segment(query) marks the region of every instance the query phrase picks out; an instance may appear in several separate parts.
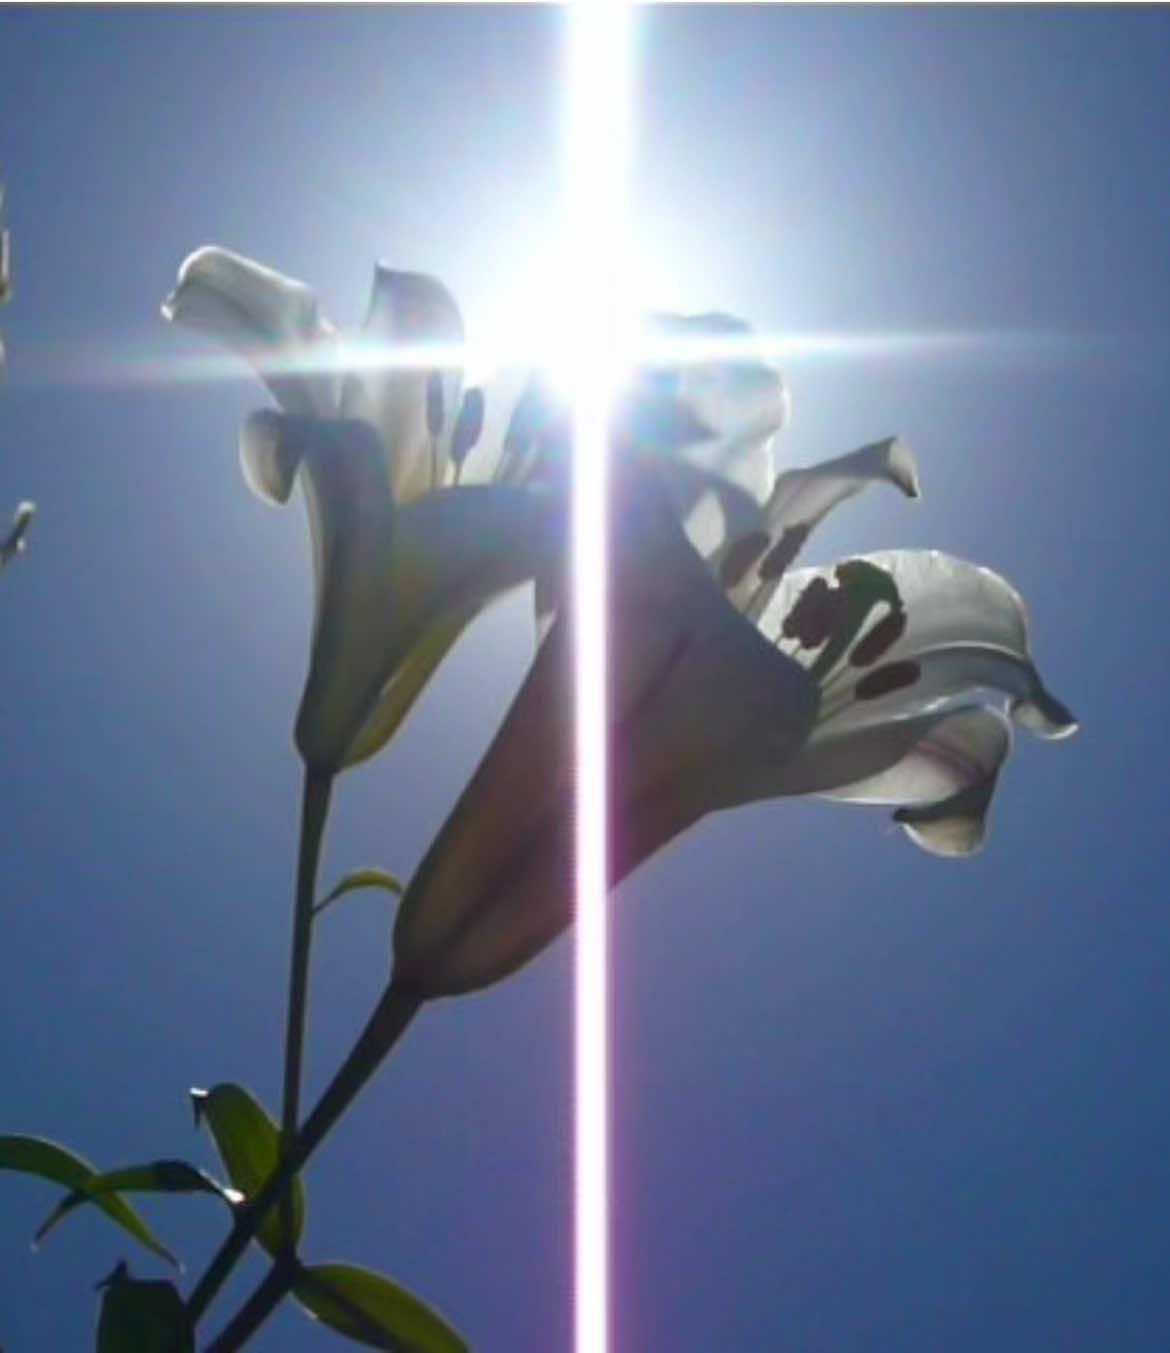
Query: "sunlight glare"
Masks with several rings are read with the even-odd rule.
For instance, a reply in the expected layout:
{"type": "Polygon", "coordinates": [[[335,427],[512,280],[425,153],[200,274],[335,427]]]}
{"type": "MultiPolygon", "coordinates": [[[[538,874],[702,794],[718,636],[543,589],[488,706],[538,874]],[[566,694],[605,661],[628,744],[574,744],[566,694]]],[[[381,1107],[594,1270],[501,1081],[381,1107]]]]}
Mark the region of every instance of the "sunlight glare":
{"type": "Polygon", "coordinates": [[[621,347],[631,329],[622,285],[627,279],[626,179],[630,121],[630,12],[623,0],[580,0],[569,8],[567,81],[568,143],[564,211],[566,310],[574,322],[573,360],[568,372],[573,405],[572,572],[576,759],[574,1042],[575,1064],[575,1280],[574,1353],[606,1353],[609,1346],[609,1014],[607,896],[607,575],[608,427],[610,400],[622,373],[621,347]]]}

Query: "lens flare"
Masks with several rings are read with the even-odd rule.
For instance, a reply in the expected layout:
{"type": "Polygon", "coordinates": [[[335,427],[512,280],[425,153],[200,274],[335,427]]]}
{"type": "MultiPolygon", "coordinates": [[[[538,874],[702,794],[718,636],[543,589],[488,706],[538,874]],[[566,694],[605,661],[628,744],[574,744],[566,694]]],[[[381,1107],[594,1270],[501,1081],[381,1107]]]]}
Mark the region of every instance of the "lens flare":
{"type": "Polygon", "coordinates": [[[624,308],[627,274],[626,176],[630,125],[630,10],[618,0],[580,0],[568,11],[567,130],[564,239],[568,309],[576,324],[573,359],[567,374],[573,406],[574,444],[572,487],[572,592],[575,642],[576,760],[575,885],[575,1272],[574,1353],[606,1353],[609,1346],[609,1020],[607,898],[607,539],[609,407],[623,368],[622,350],[632,327],[624,308]]]}

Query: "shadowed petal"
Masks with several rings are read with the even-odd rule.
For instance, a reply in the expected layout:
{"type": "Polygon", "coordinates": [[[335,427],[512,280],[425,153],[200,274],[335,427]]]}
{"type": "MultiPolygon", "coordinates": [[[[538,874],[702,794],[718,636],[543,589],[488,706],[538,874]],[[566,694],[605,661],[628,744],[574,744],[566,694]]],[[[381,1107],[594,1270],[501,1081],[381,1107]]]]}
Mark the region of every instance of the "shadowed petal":
{"type": "Polygon", "coordinates": [[[287,503],[292,491],[303,448],[307,441],[306,435],[290,435],[290,425],[294,417],[265,408],[248,415],[241,429],[239,449],[241,468],[246,482],[255,495],[267,503],[278,506],[287,503]]]}
{"type": "Polygon", "coordinates": [[[849,803],[896,806],[895,820],[904,825],[917,844],[939,855],[970,854],[982,844],[987,811],[1000,770],[1011,749],[1011,723],[997,708],[971,707],[946,712],[920,715],[836,732],[820,729],[789,761],[763,758],[726,771],[709,789],[722,808],[775,797],[813,794],[849,803]]]}
{"type": "MultiPolygon", "coordinates": [[[[827,791],[827,797],[858,803],[900,805],[894,816],[915,843],[929,852],[945,856],[967,856],[980,848],[986,836],[986,817],[1001,768],[1012,747],[1011,723],[999,710],[984,708],[958,711],[940,718],[899,760],[877,775],[827,791]]],[[[855,734],[843,734],[839,741],[848,743],[855,734]]],[[[815,756],[815,745],[808,752],[815,756]]]]}
{"type": "MultiPolygon", "coordinates": [[[[793,756],[807,735],[815,712],[815,692],[800,668],[767,643],[726,602],[664,504],[651,498],[624,506],[614,563],[613,628],[622,637],[613,650],[610,711],[613,742],[613,880],[622,876],[711,807],[707,787],[722,764],[768,748],[778,761],[793,756]]],[[[571,920],[572,783],[571,618],[560,614],[488,752],[406,891],[395,928],[396,982],[421,996],[453,994],[489,984],[515,970],[553,939],[571,920]]]]}
{"type": "MultiPolygon", "coordinates": [[[[828,797],[861,804],[884,804],[912,807],[935,805],[970,787],[993,781],[1012,746],[1011,722],[997,709],[976,706],[937,716],[920,716],[908,722],[916,726],[919,734],[899,758],[883,769],[818,791],[828,797]]],[[[823,752],[826,757],[847,753],[854,740],[870,730],[854,731],[811,741],[804,754],[814,760],[833,743],[837,746],[823,752]]],[[[837,763],[837,774],[848,773],[845,756],[837,763]]]]}
{"type": "Polygon", "coordinates": [[[920,808],[901,808],[893,816],[914,842],[929,853],[945,857],[961,857],[973,854],[982,847],[986,834],[986,818],[995,786],[994,778],[982,784],[970,786],[944,802],[920,808]]]}

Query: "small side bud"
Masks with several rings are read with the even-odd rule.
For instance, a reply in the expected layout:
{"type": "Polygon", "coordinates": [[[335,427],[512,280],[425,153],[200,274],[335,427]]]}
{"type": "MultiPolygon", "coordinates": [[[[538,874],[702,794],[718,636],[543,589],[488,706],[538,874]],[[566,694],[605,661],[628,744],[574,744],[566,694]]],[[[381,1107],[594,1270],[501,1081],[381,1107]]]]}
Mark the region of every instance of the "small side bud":
{"type": "Polygon", "coordinates": [[[8,230],[0,230],[0,303],[7,301],[11,294],[10,236],[8,230]]]}
{"type": "Polygon", "coordinates": [[[24,552],[26,545],[25,537],[35,514],[35,504],[26,500],[19,504],[13,516],[11,529],[0,545],[0,570],[15,556],[24,552]]]}

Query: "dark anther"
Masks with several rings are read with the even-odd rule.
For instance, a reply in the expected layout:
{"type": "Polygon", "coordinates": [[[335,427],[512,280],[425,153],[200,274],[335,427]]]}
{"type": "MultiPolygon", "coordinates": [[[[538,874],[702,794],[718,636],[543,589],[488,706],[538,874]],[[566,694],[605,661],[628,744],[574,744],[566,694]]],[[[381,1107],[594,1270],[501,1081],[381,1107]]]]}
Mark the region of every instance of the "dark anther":
{"type": "Polygon", "coordinates": [[[735,587],[761,552],[767,548],[770,542],[770,536],[760,529],[741,537],[732,543],[724,557],[720,567],[720,583],[726,590],[735,587]]]}
{"type": "Polygon", "coordinates": [[[426,417],[428,432],[433,439],[438,437],[443,424],[444,402],[441,372],[433,370],[428,373],[426,383],[426,417]]]}
{"type": "Polygon", "coordinates": [[[810,528],[802,523],[785,528],[777,542],[760,563],[758,572],[761,579],[767,581],[779,578],[795,558],[808,538],[810,528]]]}
{"type": "Polygon", "coordinates": [[[920,667],[918,663],[906,660],[892,663],[868,673],[858,681],[854,689],[856,697],[861,700],[874,699],[912,684],[917,680],[920,674],[920,667]]]}
{"type": "Polygon", "coordinates": [[[856,667],[870,666],[887,652],[902,636],[906,627],[906,614],[904,610],[898,609],[890,612],[880,621],[855,645],[849,656],[850,664],[856,667]]]}
{"type": "Polygon", "coordinates": [[[450,455],[452,461],[456,466],[461,465],[468,453],[477,442],[482,432],[485,406],[483,392],[479,387],[473,387],[465,393],[452,436],[450,455]]]}
{"type": "Polygon", "coordinates": [[[823,577],[817,576],[804,589],[782,623],[783,638],[794,639],[803,647],[811,649],[818,647],[828,639],[838,624],[841,612],[842,596],[840,591],[831,589],[823,577]]]}

